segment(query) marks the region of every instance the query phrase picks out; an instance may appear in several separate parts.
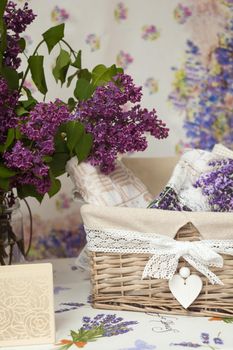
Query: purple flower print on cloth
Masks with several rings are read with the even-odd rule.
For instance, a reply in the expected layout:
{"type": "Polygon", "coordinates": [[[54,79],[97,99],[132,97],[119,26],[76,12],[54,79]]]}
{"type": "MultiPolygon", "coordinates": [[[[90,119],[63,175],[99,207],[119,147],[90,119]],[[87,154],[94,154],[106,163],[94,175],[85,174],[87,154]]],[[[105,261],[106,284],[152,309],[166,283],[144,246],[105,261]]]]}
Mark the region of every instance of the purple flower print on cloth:
{"type": "Polygon", "coordinates": [[[182,24],[186,23],[187,19],[192,15],[191,9],[189,7],[185,6],[184,5],[179,3],[174,10],[174,12],[173,12],[175,20],[180,24],[182,24]]]}
{"type": "Polygon", "coordinates": [[[68,303],[60,303],[60,305],[68,306],[65,308],[61,308],[55,311],[55,313],[61,313],[70,311],[78,309],[86,304],[81,303],[72,302],[68,303]]]}
{"type": "Polygon", "coordinates": [[[159,87],[158,84],[157,80],[152,77],[150,77],[145,81],[144,85],[147,89],[148,88],[149,93],[150,95],[155,93],[158,92],[159,87]]]}
{"type": "Polygon", "coordinates": [[[139,339],[140,340],[136,340],[133,347],[121,349],[119,350],[151,350],[156,349],[156,346],[155,345],[151,345],[144,341],[139,339]]]}
{"type": "Polygon", "coordinates": [[[98,314],[92,318],[88,316],[83,316],[83,324],[81,328],[77,331],[70,330],[70,335],[73,340],[65,339],[61,339],[57,345],[59,345],[61,350],[68,350],[73,344],[77,347],[84,347],[88,342],[92,342],[97,340],[102,337],[108,337],[125,334],[134,329],[130,326],[134,325],[138,323],[137,321],[126,321],[121,317],[119,317],[115,314],[98,314]]]}
{"type": "Polygon", "coordinates": [[[181,342],[179,343],[172,343],[169,345],[174,346],[180,346],[192,348],[198,348],[202,346],[202,345],[196,343],[188,342],[181,342]]]}
{"type": "Polygon", "coordinates": [[[69,290],[72,288],[60,287],[62,286],[57,286],[55,287],[54,288],[54,294],[56,295],[63,291],[69,290]]]}
{"type": "Polygon", "coordinates": [[[119,2],[121,3],[118,3],[114,11],[114,15],[115,19],[117,22],[121,22],[127,19],[128,15],[128,9],[123,2],[119,2]]]}
{"type": "Polygon", "coordinates": [[[133,61],[133,57],[130,54],[130,53],[125,52],[122,50],[121,49],[116,58],[116,62],[118,66],[122,67],[125,71],[133,61]]]}
{"type": "Polygon", "coordinates": [[[144,25],[142,28],[142,37],[144,40],[148,40],[151,41],[155,40],[160,37],[160,33],[159,31],[155,25],[144,25]]]}
{"type": "Polygon", "coordinates": [[[210,337],[210,334],[206,332],[202,332],[200,336],[201,342],[196,343],[184,341],[179,343],[171,343],[170,346],[181,346],[189,348],[204,348],[213,350],[217,350],[221,348],[215,346],[223,345],[224,343],[222,339],[220,337],[220,333],[215,337],[214,338],[210,337]]]}
{"type": "Polygon", "coordinates": [[[58,24],[63,23],[68,20],[70,16],[66,9],[64,8],[60,8],[60,7],[56,5],[52,11],[51,14],[51,18],[52,22],[53,22],[58,24]]]}
{"type": "Polygon", "coordinates": [[[86,38],[86,43],[89,45],[92,52],[98,50],[100,47],[100,39],[96,34],[90,33],[92,34],[88,34],[88,36],[86,38]]]}

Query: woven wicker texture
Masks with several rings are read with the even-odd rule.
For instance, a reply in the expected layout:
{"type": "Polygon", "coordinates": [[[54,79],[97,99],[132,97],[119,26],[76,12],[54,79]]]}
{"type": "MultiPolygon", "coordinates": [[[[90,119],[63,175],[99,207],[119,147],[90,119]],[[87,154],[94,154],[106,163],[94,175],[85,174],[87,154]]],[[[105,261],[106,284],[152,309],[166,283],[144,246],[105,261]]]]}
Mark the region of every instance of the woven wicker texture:
{"type": "MultiPolygon", "coordinates": [[[[200,274],[190,266],[190,270],[201,277],[203,282],[203,289],[199,296],[187,310],[183,308],[173,296],[170,291],[166,280],[150,279],[142,280],[141,277],[145,266],[149,258],[149,255],[131,254],[118,254],[96,253],[91,252],[92,276],[92,295],[93,307],[97,308],[117,310],[126,310],[148,312],[152,312],[167,313],[179,315],[208,316],[226,316],[233,315],[233,260],[231,256],[227,255],[223,255],[224,261],[224,265],[223,269],[215,268],[210,269],[223,281],[224,286],[210,284],[206,277],[200,274]]],[[[176,240],[185,240],[192,241],[201,239],[201,235],[193,225],[190,223],[181,228],[176,235],[176,240]]],[[[180,260],[178,268],[189,265],[183,260],[180,260]]]]}

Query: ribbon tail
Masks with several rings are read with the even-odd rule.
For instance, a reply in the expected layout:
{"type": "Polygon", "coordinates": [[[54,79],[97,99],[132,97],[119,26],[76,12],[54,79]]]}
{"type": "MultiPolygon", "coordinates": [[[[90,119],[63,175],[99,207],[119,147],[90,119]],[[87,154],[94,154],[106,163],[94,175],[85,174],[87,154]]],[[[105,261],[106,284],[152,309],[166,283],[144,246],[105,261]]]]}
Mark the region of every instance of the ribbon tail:
{"type": "Polygon", "coordinates": [[[179,258],[180,257],[175,254],[161,254],[157,253],[152,256],[147,263],[145,267],[142,275],[142,279],[149,277],[160,279],[171,279],[175,273],[177,269],[179,258]]]}
{"type": "Polygon", "coordinates": [[[198,260],[189,255],[184,255],[183,258],[192,266],[198,271],[208,278],[207,279],[212,283],[210,284],[215,284],[224,285],[222,281],[204,264],[198,260]]]}

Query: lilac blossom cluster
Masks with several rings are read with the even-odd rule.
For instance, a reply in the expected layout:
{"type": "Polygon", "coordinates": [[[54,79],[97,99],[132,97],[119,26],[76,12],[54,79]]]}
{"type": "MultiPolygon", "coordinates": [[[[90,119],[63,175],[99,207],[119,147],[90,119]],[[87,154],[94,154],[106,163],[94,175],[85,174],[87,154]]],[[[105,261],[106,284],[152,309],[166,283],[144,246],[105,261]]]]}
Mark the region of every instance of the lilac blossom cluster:
{"type": "Polygon", "coordinates": [[[181,211],[191,211],[191,209],[182,203],[181,202],[177,194],[174,189],[168,186],[166,186],[164,190],[160,193],[158,197],[157,197],[152,201],[148,207],[149,208],[153,208],[166,210],[181,211]]]}
{"type": "Polygon", "coordinates": [[[204,174],[202,174],[194,185],[196,187],[200,187],[202,191],[203,195],[207,196],[212,211],[227,212],[233,211],[233,159],[224,159],[212,161],[208,164],[212,167],[212,170],[204,174]]]}
{"type": "Polygon", "coordinates": [[[10,151],[5,152],[3,156],[4,162],[6,166],[18,172],[13,181],[15,181],[14,185],[20,184],[33,185],[40,194],[45,194],[49,189],[51,184],[49,176],[49,167],[44,162],[44,157],[50,155],[54,152],[54,137],[59,126],[70,119],[70,113],[67,106],[57,99],[54,103],[37,103],[28,116],[22,118],[22,123],[20,130],[22,133],[23,139],[16,142],[10,151]]]}
{"type": "Polygon", "coordinates": [[[21,60],[18,56],[21,51],[19,41],[20,43],[20,33],[24,32],[27,26],[32,23],[36,16],[31,9],[28,8],[28,4],[27,1],[22,9],[18,8],[16,4],[12,1],[9,1],[6,7],[4,16],[4,20],[6,25],[7,31],[7,48],[4,57],[4,64],[13,68],[16,69],[20,66],[21,60]]]}
{"type": "MultiPolygon", "coordinates": [[[[7,47],[4,54],[3,61],[4,65],[16,69],[20,66],[21,60],[18,56],[21,51],[19,43],[20,41],[20,35],[26,28],[36,17],[31,9],[28,8],[28,2],[25,3],[23,9],[17,8],[17,5],[13,1],[9,1],[6,6],[5,12],[3,17],[5,22],[7,33],[7,47]]],[[[8,129],[16,127],[17,123],[16,107],[18,103],[19,95],[18,91],[13,91],[9,88],[7,82],[2,76],[0,79],[0,143],[4,143],[6,139],[8,129]]]]}
{"type": "Polygon", "coordinates": [[[145,108],[141,108],[140,104],[134,104],[141,101],[141,87],[136,87],[133,82],[132,78],[128,75],[123,74],[119,74],[114,77],[114,81],[102,86],[97,87],[92,97],[85,101],[80,102],[75,117],[85,125],[87,132],[92,133],[94,138],[92,151],[88,161],[94,166],[99,166],[101,171],[107,174],[115,169],[115,161],[118,155],[128,152],[143,151],[147,148],[147,142],[145,133],[148,132],[157,139],[167,138],[168,132],[165,123],[158,118],[155,110],[149,111],[145,108]],[[125,105],[131,103],[131,108],[127,109],[125,105]]]}
{"type": "Polygon", "coordinates": [[[134,325],[138,323],[137,321],[123,321],[123,317],[118,317],[114,314],[104,315],[106,314],[98,314],[92,319],[89,317],[83,317],[83,325],[81,329],[81,330],[85,331],[89,331],[97,329],[101,329],[101,333],[103,337],[108,337],[126,333],[132,330],[134,330],[128,326],[134,325]]]}
{"type": "Polygon", "coordinates": [[[54,150],[53,142],[54,136],[58,128],[62,123],[66,122],[71,119],[70,113],[68,107],[58,99],[56,99],[55,102],[45,103],[43,102],[37,103],[33,110],[32,110],[28,116],[24,117],[24,122],[20,128],[22,133],[27,136],[28,140],[34,140],[36,145],[44,155],[52,154],[54,150]]]}
{"type": "Polygon", "coordinates": [[[6,139],[8,129],[11,128],[15,127],[17,123],[17,116],[15,110],[16,106],[18,102],[18,93],[17,91],[13,91],[9,89],[6,81],[3,77],[0,77],[0,143],[4,143],[6,139]]]}

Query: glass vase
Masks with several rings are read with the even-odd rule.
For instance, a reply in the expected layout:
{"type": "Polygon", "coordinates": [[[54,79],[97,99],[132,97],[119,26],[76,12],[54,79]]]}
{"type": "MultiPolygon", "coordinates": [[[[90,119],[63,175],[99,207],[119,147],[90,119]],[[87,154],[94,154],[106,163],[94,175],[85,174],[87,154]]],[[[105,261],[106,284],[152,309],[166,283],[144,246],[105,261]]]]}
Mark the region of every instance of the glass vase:
{"type": "Polygon", "coordinates": [[[9,265],[15,263],[23,262],[25,254],[24,249],[23,219],[22,211],[21,213],[20,208],[20,204],[18,199],[14,200],[14,204],[10,206],[5,203],[0,205],[0,265],[9,265]]]}

